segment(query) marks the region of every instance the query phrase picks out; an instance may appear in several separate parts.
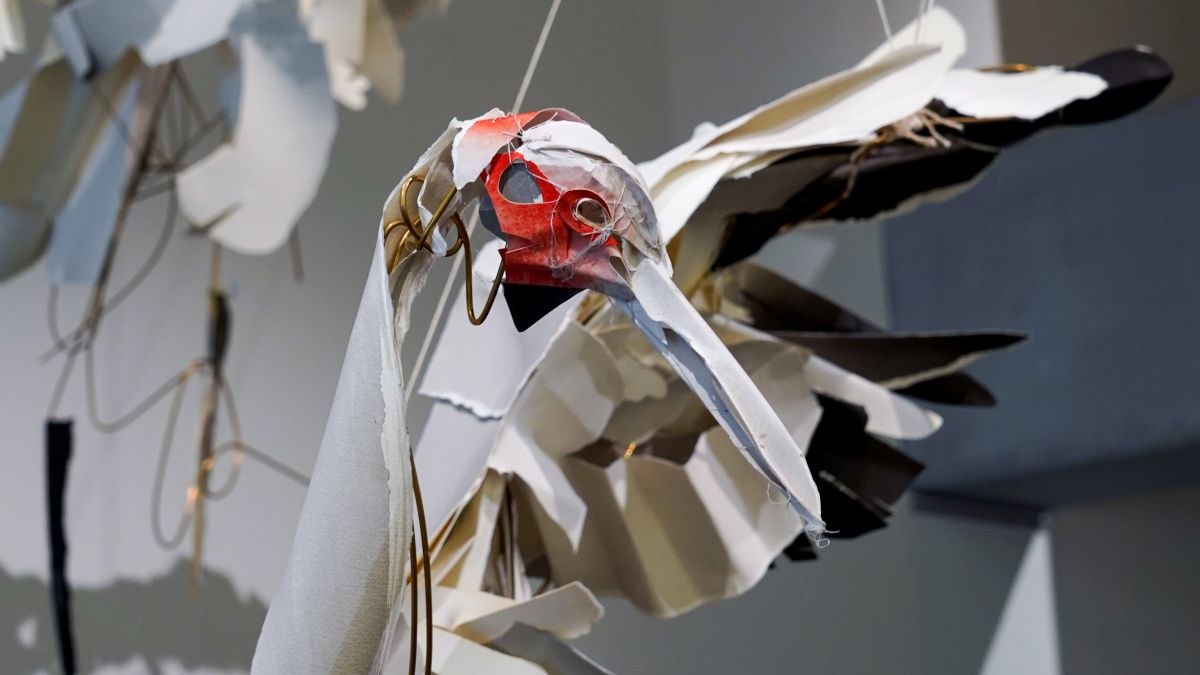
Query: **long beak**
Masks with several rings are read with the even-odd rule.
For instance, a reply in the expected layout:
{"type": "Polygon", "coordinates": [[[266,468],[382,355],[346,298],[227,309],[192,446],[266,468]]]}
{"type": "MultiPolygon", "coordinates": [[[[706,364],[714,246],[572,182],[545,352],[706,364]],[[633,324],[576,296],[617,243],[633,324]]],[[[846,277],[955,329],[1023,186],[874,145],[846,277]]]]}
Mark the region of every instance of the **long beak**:
{"type": "Polygon", "coordinates": [[[743,454],[770,480],[790,494],[790,503],[804,520],[809,533],[818,534],[825,528],[820,516],[820,497],[802,451],[760,391],[722,342],[674,283],[668,270],[654,260],[646,259],[627,275],[633,297],[628,299],[614,298],[614,303],[622,309],[704,403],[743,454]]]}

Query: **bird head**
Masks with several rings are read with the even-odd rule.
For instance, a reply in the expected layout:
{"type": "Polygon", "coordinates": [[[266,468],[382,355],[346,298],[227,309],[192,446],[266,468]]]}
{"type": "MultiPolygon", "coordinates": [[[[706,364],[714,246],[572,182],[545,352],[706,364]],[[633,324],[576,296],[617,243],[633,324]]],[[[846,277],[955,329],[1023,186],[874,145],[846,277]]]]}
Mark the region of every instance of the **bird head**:
{"type": "Polygon", "coordinates": [[[592,290],[614,298],[631,298],[628,272],[647,258],[668,266],[647,188],[635,166],[611,143],[579,117],[559,108],[521,114],[487,116],[465,123],[451,144],[452,174],[467,203],[477,204],[479,222],[505,243],[500,252],[504,265],[505,298],[519,329],[527,328],[563,301],[582,290],[592,290]]]}

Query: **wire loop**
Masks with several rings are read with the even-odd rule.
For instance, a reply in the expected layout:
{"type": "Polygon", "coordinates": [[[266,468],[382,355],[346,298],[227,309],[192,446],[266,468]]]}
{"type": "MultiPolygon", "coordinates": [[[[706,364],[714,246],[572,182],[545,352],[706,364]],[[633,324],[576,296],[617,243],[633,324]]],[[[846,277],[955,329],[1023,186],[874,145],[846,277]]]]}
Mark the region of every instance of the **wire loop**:
{"type": "MultiPolygon", "coordinates": [[[[389,274],[395,271],[407,251],[425,250],[431,254],[436,255],[429,241],[431,234],[445,214],[458,190],[452,186],[441,199],[428,224],[422,221],[419,212],[415,216],[409,206],[409,194],[414,185],[424,184],[425,176],[410,175],[402,182],[399,194],[400,217],[387,222],[383,228],[384,241],[399,228],[403,228],[401,237],[388,261],[387,270],[389,274]]],[[[502,259],[494,277],[486,300],[481,310],[477,312],[474,303],[474,279],[472,274],[474,254],[469,231],[458,212],[448,214],[457,233],[457,239],[441,257],[450,257],[462,250],[465,259],[464,276],[467,316],[472,325],[481,325],[490,313],[504,278],[504,263],[502,259]]]]}

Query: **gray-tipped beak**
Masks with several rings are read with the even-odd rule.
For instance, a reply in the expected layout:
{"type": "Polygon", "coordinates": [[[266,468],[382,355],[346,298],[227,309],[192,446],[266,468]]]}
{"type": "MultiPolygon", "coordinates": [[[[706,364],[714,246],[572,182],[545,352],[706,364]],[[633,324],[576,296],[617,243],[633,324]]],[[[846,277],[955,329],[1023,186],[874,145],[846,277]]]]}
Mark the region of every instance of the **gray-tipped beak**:
{"type": "Polygon", "coordinates": [[[785,490],[790,496],[791,504],[804,520],[810,533],[822,530],[820,498],[802,451],[761,392],[715,333],[675,285],[664,266],[647,258],[628,274],[632,298],[614,300],[703,402],[742,452],[766,478],[785,490]]]}

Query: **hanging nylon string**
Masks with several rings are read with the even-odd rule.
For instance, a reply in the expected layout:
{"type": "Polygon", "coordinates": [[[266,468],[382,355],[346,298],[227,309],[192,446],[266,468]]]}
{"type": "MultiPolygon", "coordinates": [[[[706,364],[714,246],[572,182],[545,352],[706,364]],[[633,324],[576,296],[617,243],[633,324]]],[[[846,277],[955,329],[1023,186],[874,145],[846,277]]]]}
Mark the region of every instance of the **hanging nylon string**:
{"type": "MultiPolygon", "coordinates": [[[[193,515],[187,504],[175,530],[168,535],[160,517],[165,465],[187,382],[206,367],[202,359],[193,360],[125,414],[109,421],[100,418],[95,369],[95,346],[100,322],[139,287],[162,258],[178,216],[178,202],[173,180],[188,151],[197,145],[209,132],[225,125],[219,114],[207,119],[195,98],[187,78],[176,63],[167,67],[160,97],[146,130],[136,139],[128,124],[97,84],[90,88],[131,154],[140,160],[130,177],[123,196],[122,224],[133,205],[161,192],[168,196],[163,226],[151,254],[124,285],[108,293],[118,230],[114,235],[106,262],[78,325],[65,334],[58,323],[58,286],[51,286],[47,310],[48,326],[55,345],[42,357],[43,361],[64,353],[65,361],[52,396],[47,417],[55,418],[76,361],[82,357],[84,374],[84,395],[89,419],[96,430],[107,434],[116,433],[139,419],[168,395],[174,394],[153,488],[151,522],[156,541],[166,549],[180,544],[193,515]],[[152,177],[166,177],[147,188],[152,177]],[[192,121],[199,122],[199,131],[192,133],[192,121]]],[[[235,457],[229,478],[220,489],[208,491],[207,498],[216,500],[228,493],[235,483],[243,456],[248,456],[297,483],[307,485],[308,477],[242,441],[231,389],[227,385],[222,388],[235,439],[213,449],[212,461],[227,453],[235,457]]]]}
{"type": "MultiPolygon", "coordinates": [[[[429,541],[414,457],[410,452],[412,483],[419,522],[413,524],[413,537],[410,541],[411,589],[410,651],[408,673],[415,675],[417,670],[418,578],[423,566],[425,575],[424,579],[426,622],[424,673],[432,675],[433,628],[431,562],[429,558],[429,541]],[[418,523],[423,558],[422,565],[417,565],[417,527],[418,523]]],[[[476,222],[472,221],[465,229],[459,221],[459,242],[468,247],[463,256],[455,256],[424,336],[421,347],[405,387],[405,400],[410,399],[421,374],[457,276],[461,268],[463,258],[471,259],[470,237],[474,232],[476,222]]],[[[511,109],[512,114],[519,113],[562,0],[553,0],[511,109]]],[[[490,308],[497,286],[494,284],[488,302],[490,308]]],[[[436,218],[429,224],[425,236],[436,226],[436,218]]],[[[466,284],[466,293],[472,293],[469,275],[466,284]]],[[[473,298],[468,297],[468,314],[475,320],[469,309],[473,298]]],[[[445,205],[453,195],[452,189],[446,199],[445,205]]],[[[408,187],[403,187],[402,194],[406,193],[408,187]]],[[[467,270],[468,276],[473,270],[467,270]]]]}
{"type": "Polygon", "coordinates": [[[916,23],[914,41],[915,44],[920,44],[920,40],[922,24],[924,18],[927,13],[932,10],[933,6],[934,0],[918,0],[918,13],[916,23]]]}
{"type": "Polygon", "coordinates": [[[887,13],[882,0],[875,0],[875,1],[883,28],[885,33],[887,43],[891,48],[891,44],[893,35],[887,13]]]}
{"type": "MultiPolygon", "coordinates": [[[[455,256],[448,276],[439,297],[405,388],[405,400],[410,400],[420,377],[449,299],[450,294],[462,264],[462,256],[455,256]]],[[[553,0],[535,46],[510,112],[514,114],[519,112],[540,59],[562,0],[553,0]]],[[[477,223],[473,220],[468,226],[468,236],[473,235],[477,223]]]]}
{"type": "Polygon", "coordinates": [[[533,75],[539,63],[544,47],[562,0],[553,0],[524,76],[510,112],[514,115],[520,111],[533,75]]]}

